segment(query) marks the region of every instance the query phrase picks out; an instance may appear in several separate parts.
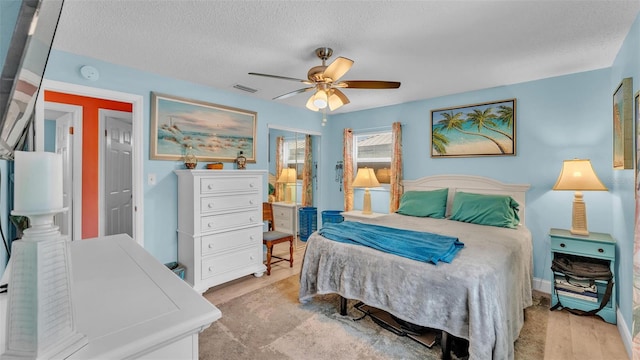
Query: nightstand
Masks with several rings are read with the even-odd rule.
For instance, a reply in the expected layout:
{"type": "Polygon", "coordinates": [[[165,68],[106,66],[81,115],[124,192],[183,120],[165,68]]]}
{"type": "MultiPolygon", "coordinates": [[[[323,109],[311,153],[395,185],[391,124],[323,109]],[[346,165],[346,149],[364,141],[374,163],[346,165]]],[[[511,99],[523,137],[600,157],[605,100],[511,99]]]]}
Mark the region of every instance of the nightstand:
{"type": "Polygon", "coordinates": [[[277,202],[273,202],[272,205],[274,219],[275,225],[275,229],[279,231],[292,234],[297,238],[298,230],[297,226],[298,224],[297,216],[298,210],[298,205],[295,203],[277,202]]]}
{"type": "Polygon", "coordinates": [[[363,211],[357,210],[351,210],[353,211],[343,212],[340,214],[344,217],[344,221],[354,221],[363,222],[361,221],[367,222],[374,221],[379,218],[388,214],[376,213],[374,211],[374,213],[366,215],[361,212],[363,211]]]}
{"type": "MultiPolygon", "coordinates": [[[[551,229],[549,234],[551,242],[551,258],[554,259],[558,256],[573,255],[588,260],[608,263],[613,277],[613,286],[610,300],[597,314],[609,323],[616,324],[616,306],[617,306],[615,285],[616,281],[615,270],[615,240],[608,234],[591,232],[588,236],[574,235],[567,230],[561,229],[551,229]]],[[[564,307],[587,311],[597,309],[601,304],[607,285],[607,281],[595,280],[598,295],[594,297],[577,296],[571,292],[563,292],[554,286],[556,279],[565,279],[564,273],[552,272],[551,281],[552,308],[559,300],[564,307]]]]}

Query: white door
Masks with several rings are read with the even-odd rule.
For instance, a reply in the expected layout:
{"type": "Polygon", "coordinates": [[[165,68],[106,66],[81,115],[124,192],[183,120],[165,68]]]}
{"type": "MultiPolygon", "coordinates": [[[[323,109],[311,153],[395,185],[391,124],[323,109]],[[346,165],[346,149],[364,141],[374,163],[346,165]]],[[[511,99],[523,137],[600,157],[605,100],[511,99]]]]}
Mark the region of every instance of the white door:
{"type": "Polygon", "coordinates": [[[101,111],[101,123],[104,127],[104,145],[103,149],[104,157],[104,169],[102,178],[104,182],[104,210],[103,235],[109,235],[125,233],[133,237],[132,184],[132,113],[113,111],[108,111],[101,111]]]}
{"type": "Polygon", "coordinates": [[[62,235],[68,235],[69,239],[73,239],[73,160],[73,113],[67,113],[55,120],[56,126],[55,149],[56,153],[61,154],[63,161],[63,207],[68,209],[68,211],[55,215],[55,223],[59,228],[62,235]]]}

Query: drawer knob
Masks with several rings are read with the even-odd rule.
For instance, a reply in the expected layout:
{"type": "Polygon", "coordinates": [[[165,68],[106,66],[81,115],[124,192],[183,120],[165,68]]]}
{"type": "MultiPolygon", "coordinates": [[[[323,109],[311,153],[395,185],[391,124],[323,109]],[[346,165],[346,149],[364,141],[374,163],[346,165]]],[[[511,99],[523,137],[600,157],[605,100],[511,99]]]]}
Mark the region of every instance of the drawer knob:
{"type": "Polygon", "coordinates": [[[207,269],[210,271],[213,271],[213,266],[211,266],[207,269]]]}
{"type": "Polygon", "coordinates": [[[604,249],[600,248],[598,250],[599,253],[604,253],[604,249]]]}
{"type": "Polygon", "coordinates": [[[252,235],[250,235],[249,238],[250,240],[254,240],[254,236],[252,235]]]}
{"type": "Polygon", "coordinates": [[[254,222],[255,220],[253,216],[250,216],[249,220],[251,221],[249,222],[254,222]]]}
{"type": "Polygon", "coordinates": [[[210,184],[206,187],[210,190],[213,189],[213,188],[212,184],[210,184]]]}
{"type": "Polygon", "coordinates": [[[254,186],[254,183],[250,183],[249,186],[251,188],[255,187],[254,186]]]}
{"type": "Polygon", "coordinates": [[[209,203],[208,205],[208,209],[209,207],[210,209],[214,207],[214,204],[213,203],[209,203]]]}
{"type": "Polygon", "coordinates": [[[208,246],[210,249],[214,247],[214,245],[210,243],[208,246]]]}
{"type": "Polygon", "coordinates": [[[253,205],[254,203],[253,199],[252,201],[251,199],[249,202],[250,205],[253,205]]]}
{"type": "Polygon", "coordinates": [[[215,225],[213,223],[209,223],[206,225],[210,228],[211,228],[215,225]]]}
{"type": "Polygon", "coordinates": [[[254,256],[250,256],[250,260],[254,260],[254,256]]]}
{"type": "Polygon", "coordinates": [[[563,243],[561,243],[560,246],[561,247],[563,248],[567,246],[563,243]]]}

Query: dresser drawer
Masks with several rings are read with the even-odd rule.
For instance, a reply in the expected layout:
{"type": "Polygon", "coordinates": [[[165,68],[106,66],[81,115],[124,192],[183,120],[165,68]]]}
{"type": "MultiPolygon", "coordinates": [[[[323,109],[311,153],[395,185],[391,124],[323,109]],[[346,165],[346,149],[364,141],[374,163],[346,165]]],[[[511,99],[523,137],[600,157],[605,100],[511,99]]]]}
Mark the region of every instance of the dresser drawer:
{"type": "Polygon", "coordinates": [[[596,258],[611,259],[615,259],[615,244],[611,243],[607,243],[585,240],[571,239],[559,237],[551,237],[551,248],[553,252],[558,252],[582,255],[583,256],[588,256],[596,258]]]}
{"type": "Polygon", "coordinates": [[[200,193],[203,194],[228,193],[257,192],[261,189],[262,179],[257,176],[228,176],[230,177],[218,178],[202,178],[200,181],[200,193]]]}
{"type": "Polygon", "coordinates": [[[215,231],[239,227],[244,227],[263,223],[262,222],[262,216],[261,209],[257,210],[235,212],[216,215],[204,216],[201,219],[201,232],[215,231]]]}
{"type": "Polygon", "coordinates": [[[202,260],[201,277],[204,279],[241,268],[251,267],[253,265],[262,263],[262,246],[258,247],[255,246],[250,248],[246,248],[235,252],[229,253],[223,255],[204,258],[202,260]]]}
{"type": "Polygon", "coordinates": [[[230,195],[223,195],[204,197],[200,199],[201,207],[201,213],[205,214],[213,212],[224,212],[233,210],[254,208],[261,203],[261,200],[258,193],[244,193],[246,194],[230,195]]]}
{"type": "Polygon", "coordinates": [[[249,246],[258,243],[262,243],[262,228],[258,227],[252,227],[246,229],[236,230],[219,233],[202,237],[201,247],[201,254],[204,256],[214,253],[228,251],[236,248],[249,246]]]}
{"type": "Polygon", "coordinates": [[[273,206],[274,217],[275,217],[280,220],[287,221],[291,221],[293,209],[291,208],[283,208],[278,206],[273,206]]]}

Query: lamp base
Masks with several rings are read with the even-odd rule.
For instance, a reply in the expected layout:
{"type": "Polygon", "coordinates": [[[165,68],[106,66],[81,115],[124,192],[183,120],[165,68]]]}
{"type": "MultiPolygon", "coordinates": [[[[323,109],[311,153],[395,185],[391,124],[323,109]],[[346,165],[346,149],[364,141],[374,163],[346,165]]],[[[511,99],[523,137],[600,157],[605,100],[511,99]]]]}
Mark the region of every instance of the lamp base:
{"type": "Polygon", "coordinates": [[[573,207],[572,212],[572,225],[570,233],[576,235],[588,236],[586,213],[586,205],[583,200],[583,195],[581,191],[576,191],[574,197],[573,207]]]}
{"type": "Polygon", "coordinates": [[[39,223],[38,228],[30,228],[25,231],[22,240],[15,241],[12,246],[11,272],[8,286],[7,319],[5,351],[0,358],[7,359],[66,358],[87,344],[88,340],[86,336],[77,332],[75,324],[75,316],[72,304],[72,281],[70,267],[69,243],[66,236],[61,236],[57,228],[52,225],[53,214],[29,216],[32,223],[39,223]]]}
{"type": "Polygon", "coordinates": [[[372,214],[371,203],[371,197],[370,192],[368,188],[365,188],[364,197],[363,207],[362,214],[365,215],[370,215],[372,214]]]}

